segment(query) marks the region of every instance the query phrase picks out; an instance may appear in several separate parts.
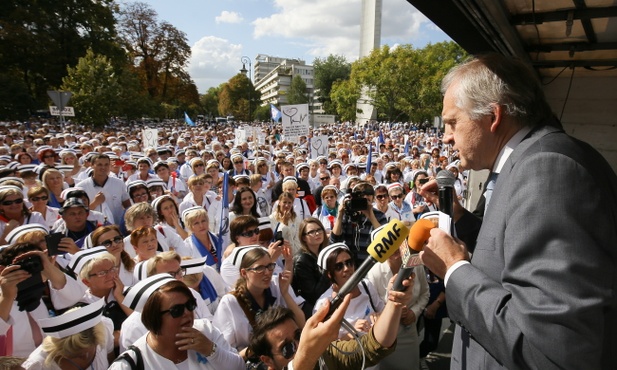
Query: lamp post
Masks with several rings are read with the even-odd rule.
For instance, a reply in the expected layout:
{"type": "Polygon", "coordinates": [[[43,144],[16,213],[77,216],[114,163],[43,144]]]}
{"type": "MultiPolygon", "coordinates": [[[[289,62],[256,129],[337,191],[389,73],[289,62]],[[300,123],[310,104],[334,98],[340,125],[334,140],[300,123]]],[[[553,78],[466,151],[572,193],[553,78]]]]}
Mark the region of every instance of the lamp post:
{"type": "Polygon", "coordinates": [[[250,58],[246,56],[242,56],[241,61],[243,65],[241,70],[239,71],[243,74],[248,77],[249,81],[248,88],[248,119],[250,122],[251,118],[251,81],[252,83],[251,72],[252,66],[250,58]],[[248,65],[248,70],[246,68],[247,63],[248,65]],[[247,74],[248,71],[248,75],[247,74]]]}

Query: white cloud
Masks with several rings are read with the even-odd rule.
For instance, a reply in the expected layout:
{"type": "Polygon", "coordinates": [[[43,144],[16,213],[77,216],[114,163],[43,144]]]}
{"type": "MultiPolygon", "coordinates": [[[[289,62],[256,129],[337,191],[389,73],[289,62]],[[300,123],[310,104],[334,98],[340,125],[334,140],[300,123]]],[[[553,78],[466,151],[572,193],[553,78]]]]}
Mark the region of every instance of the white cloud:
{"type": "Polygon", "coordinates": [[[218,23],[228,23],[235,24],[243,22],[243,18],[239,13],[235,12],[226,11],[222,11],[220,15],[215,17],[215,22],[218,23]]]}
{"type": "MultiPolygon", "coordinates": [[[[253,35],[257,39],[269,37],[280,37],[288,39],[299,39],[307,48],[307,55],[322,56],[332,54],[344,55],[351,61],[358,58],[362,0],[315,0],[310,2],[303,0],[275,0],[275,6],[276,12],[268,17],[258,18],[252,22],[254,29],[253,35]]],[[[395,0],[384,0],[382,10],[382,44],[405,43],[411,43],[420,36],[423,25],[430,23],[426,17],[405,1],[395,0]]]]}
{"type": "Polygon", "coordinates": [[[209,87],[215,87],[237,74],[240,68],[239,61],[242,54],[242,46],[238,44],[232,44],[228,40],[212,36],[205,36],[195,43],[192,47],[192,54],[188,70],[190,75],[197,86],[200,93],[205,93],[209,87]]]}

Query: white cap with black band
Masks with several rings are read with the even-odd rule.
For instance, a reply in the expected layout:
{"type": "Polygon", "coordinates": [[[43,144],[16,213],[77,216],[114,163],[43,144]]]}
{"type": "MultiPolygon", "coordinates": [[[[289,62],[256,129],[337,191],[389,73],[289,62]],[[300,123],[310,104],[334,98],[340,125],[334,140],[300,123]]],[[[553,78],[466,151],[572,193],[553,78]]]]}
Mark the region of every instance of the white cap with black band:
{"type": "Polygon", "coordinates": [[[81,332],[94,326],[100,322],[105,305],[105,299],[100,299],[95,302],[73,311],[67,312],[62,315],[38,320],[38,324],[44,333],[49,336],[59,338],[64,338],[81,332]]]}

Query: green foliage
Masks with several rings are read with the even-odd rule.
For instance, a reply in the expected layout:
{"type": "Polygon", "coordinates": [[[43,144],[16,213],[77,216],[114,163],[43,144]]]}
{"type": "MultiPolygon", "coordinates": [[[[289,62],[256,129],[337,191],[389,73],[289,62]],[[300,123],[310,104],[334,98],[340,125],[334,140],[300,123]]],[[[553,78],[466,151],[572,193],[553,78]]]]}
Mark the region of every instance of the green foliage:
{"type": "Polygon", "coordinates": [[[147,4],[142,2],[128,3],[120,12],[118,28],[122,46],[127,50],[129,59],[141,81],[144,88],[152,98],[159,102],[170,105],[185,108],[193,104],[199,105],[199,96],[195,85],[186,71],[191,54],[191,50],[186,34],[167,22],[158,20],[158,13],[147,4]]]}
{"type": "Polygon", "coordinates": [[[424,49],[415,49],[410,45],[401,45],[395,48],[391,48],[387,46],[375,50],[368,56],[353,63],[349,83],[334,84],[331,95],[332,100],[341,119],[348,119],[355,108],[354,96],[359,96],[361,90],[378,111],[378,119],[393,121],[411,121],[417,123],[431,121],[434,116],[440,115],[441,109],[441,101],[440,84],[443,77],[450,68],[464,60],[467,54],[455,42],[444,42],[433,45],[429,44],[424,49]]]}
{"type": "Polygon", "coordinates": [[[268,105],[260,106],[257,107],[254,112],[254,118],[259,121],[269,121],[271,118],[271,113],[269,103],[268,105]]]}
{"type": "Polygon", "coordinates": [[[87,124],[89,123],[98,126],[102,126],[109,122],[110,117],[118,113],[112,109],[119,100],[120,85],[111,63],[107,57],[100,55],[96,55],[89,49],[85,57],[80,59],[75,68],[68,68],[68,76],[64,78],[62,89],[73,92],[71,103],[76,112],[76,118],[80,121],[87,124]]]}
{"type": "Polygon", "coordinates": [[[287,101],[289,105],[302,104],[307,104],[309,101],[309,97],[307,93],[307,88],[306,84],[300,75],[295,75],[292,79],[291,84],[287,92],[287,101]]]}
{"type": "Polygon", "coordinates": [[[207,116],[212,117],[216,117],[218,114],[218,96],[220,92],[221,88],[219,87],[210,87],[207,92],[200,97],[201,112],[202,112],[207,116]]]}
{"type": "Polygon", "coordinates": [[[360,87],[352,80],[341,80],[333,83],[332,90],[330,95],[333,106],[336,110],[336,114],[339,116],[341,121],[355,121],[357,110],[356,106],[359,98],[360,98],[360,87]]]}
{"type": "MultiPolygon", "coordinates": [[[[47,108],[49,100],[45,91],[58,88],[67,72],[66,67],[76,65],[78,59],[86,54],[86,50],[90,48],[96,53],[105,54],[115,62],[122,61],[123,52],[116,42],[116,37],[114,13],[116,6],[113,0],[88,1],[84,0],[44,1],[30,0],[2,0],[0,16],[0,63],[1,69],[14,88],[18,86],[21,92],[25,88],[28,93],[27,106],[34,104],[39,108],[47,108]],[[15,84],[18,79],[24,83],[15,84]]],[[[11,111],[16,107],[23,107],[22,93],[12,96],[3,103],[11,111]]]]}
{"type": "Polygon", "coordinates": [[[259,101],[259,93],[255,89],[252,83],[248,77],[242,73],[238,73],[227,82],[219,86],[220,91],[218,97],[218,111],[219,115],[224,116],[233,115],[237,120],[248,121],[252,119],[254,110],[258,107],[259,101]]]}
{"type": "Polygon", "coordinates": [[[349,78],[351,71],[351,65],[344,56],[333,55],[329,55],[326,59],[316,58],[314,62],[314,79],[315,93],[322,104],[326,114],[332,114],[336,113],[336,108],[333,104],[330,95],[335,82],[346,80],[349,78]]]}

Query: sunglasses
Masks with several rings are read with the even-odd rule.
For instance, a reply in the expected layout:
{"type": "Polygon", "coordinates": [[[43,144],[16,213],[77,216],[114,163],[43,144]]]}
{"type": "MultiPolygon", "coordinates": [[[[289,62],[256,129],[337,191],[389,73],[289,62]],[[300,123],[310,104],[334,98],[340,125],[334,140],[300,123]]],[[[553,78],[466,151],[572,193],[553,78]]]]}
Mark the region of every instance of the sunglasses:
{"type": "Polygon", "coordinates": [[[184,314],[185,310],[185,308],[189,311],[191,312],[195,310],[197,306],[196,300],[194,299],[190,299],[190,300],[183,304],[179,304],[172,306],[169,310],[161,311],[160,314],[164,314],[169,312],[172,317],[172,318],[176,318],[180,317],[184,314]]]}
{"type": "Polygon", "coordinates": [[[244,162],[240,161],[235,161],[232,163],[237,164],[241,164],[244,162]]]}
{"type": "Polygon", "coordinates": [[[30,200],[33,201],[46,201],[50,198],[47,196],[41,196],[39,197],[31,197],[30,200]]]}
{"type": "Polygon", "coordinates": [[[386,194],[378,194],[380,195],[376,195],[375,197],[380,200],[381,200],[388,197],[388,195],[386,194]]]}
{"type": "Polygon", "coordinates": [[[24,200],[23,198],[19,198],[11,201],[8,200],[4,201],[3,200],[1,204],[5,206],[9,206],[13,204],[21,204],[25,201],[24,200]]]}
{"type": "Polygon", "coordinates": [[[253,236],[259,235],[260,233],[260,231],[257,227],[257,229],[245,231],[245,232],[238,234],[241,236],[249,238],[253,236]]]}
{"type": "Polygon", "coordinates": [[[100,242],[100,246],[101,245],[107,248],[108,248],[112,246],[112,244],[117,244],[123,242],[123,240],[122,236],[116,236],[114,238],[100,242]]]}
{"type": "Polygon", "coordinates": [[[299,343],[301,333],[301,329],[297,329],[295,333],[294,334],[294,340],[292,341],[287,341],[282,345],[280,354],[281,355],[286,359],[291,359],[295,354],[299,346],[295,343],[299,343]]]}
{"type": "Polygon", "coordinates": [[[345,267],[350,268],[354,267],[354,263],[352,259],[347,259],[347,260],[340,262],[336,263],[334,266],[335,270],[338,271],[342,271],[345,267]]]}
{"type": "Polygon", "coordinates": [[[330,177],[321,177],[320,179],[321,181],[325,181],[330,179],[330,177]]]}
{"type": "Polygon", "coordinates": [[[309,236],[314,237],[322,234],[323,232],[323,230],[319,229],[314,229],[314,230],[307,232],[306,232],[302,235],[307,236],[309,236]]]}
{"type": "Polygon", "coordinates": [[[276,265],[275,263],[270,263],[270,264],[263,266],[265,265],[259,265],[255,267],[251,268],[247,268],[246,270],[254,272],[258,274],[262,274],[264,273],[266,269],[271,272],[273,271],[276,265]]]}
{"type": "Polygon", "coordinates": [[[390,197],[393,199],[398,199],[403,197],[403,195],[402,194],[399,194],[395,195],[391,195],[390,197]]]}
{"type": "Polygon", "coordinates": [[[198,163],[200,164],[196,164],[192,167],[204,167],[204,164],[198,163]]]}

